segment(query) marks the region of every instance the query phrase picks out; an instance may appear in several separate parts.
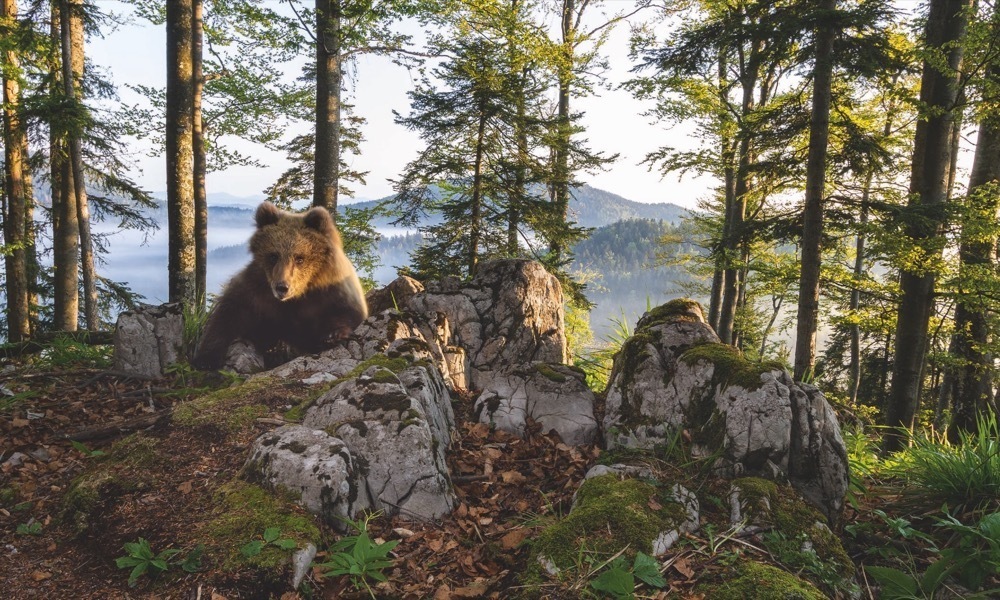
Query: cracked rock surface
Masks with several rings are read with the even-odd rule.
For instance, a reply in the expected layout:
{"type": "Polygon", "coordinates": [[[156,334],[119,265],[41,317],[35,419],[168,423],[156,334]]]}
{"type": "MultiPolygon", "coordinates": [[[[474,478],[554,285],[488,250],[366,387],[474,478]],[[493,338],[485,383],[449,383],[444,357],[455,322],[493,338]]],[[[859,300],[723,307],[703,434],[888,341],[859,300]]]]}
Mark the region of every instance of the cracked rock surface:
{"type": "Polygon", "coordinates": [[[685,430],[692,440],[692,454],[716,457],[716,470],[731,477],[750,475],[788,482],[833,520],[841,511],[848,483],[846,450],[833,409],[816,387],[794,381],[780,365],[750,363],[734,348],[721,344],[703,319],[700,307],[692,301],[674,300],[647,313],[615,359],[607,393],[607,408],[604,420],[607,447],[632,447],[651,448],[658,444],[668,444],[672,436],[685,430]]]}

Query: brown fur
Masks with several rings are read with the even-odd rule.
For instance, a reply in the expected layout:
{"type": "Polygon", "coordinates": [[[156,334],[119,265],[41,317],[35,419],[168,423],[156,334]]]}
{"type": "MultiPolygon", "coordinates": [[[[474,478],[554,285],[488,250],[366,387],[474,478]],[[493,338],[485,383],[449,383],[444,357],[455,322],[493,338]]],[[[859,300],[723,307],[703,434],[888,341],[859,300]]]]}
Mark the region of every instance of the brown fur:
{"type": "Polygon", "coordinates": [[[194,364],[205,369],[222,367],[229,347],[236,339],[250,342],[263,355],[283,342],[299,353],[319,352],[346,336],[367,317],[368,312],[363,291],[352,264],[344,253],[339,234],[328,212],[322,208],[314,208],[301,215],[281,211],[267,201],[258,207],[255,218],[257,228],[250,240],[252,262],[230,280],[209,316],[203,338],[195,355],[194,364]]]}

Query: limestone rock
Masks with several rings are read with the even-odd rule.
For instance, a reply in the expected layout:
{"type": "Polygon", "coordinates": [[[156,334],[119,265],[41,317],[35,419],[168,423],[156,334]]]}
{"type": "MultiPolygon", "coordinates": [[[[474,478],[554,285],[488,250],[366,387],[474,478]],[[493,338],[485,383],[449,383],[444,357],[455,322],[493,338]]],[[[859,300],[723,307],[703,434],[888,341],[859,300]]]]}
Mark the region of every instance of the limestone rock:
{"type": "Polygon", "coordinates": [[[135,310],[121,313],[118,318],[114,333],[114,363],[117,370],[149,378],[161,378],[165,373],[165,369],[179,360],[183,351],[184,320],[181,305],[175,303],[156,306],[142,305],[135,310]]]}
{"type": "Polygon", "coordinates": [[[632,336],[615,359],[607,393],[607,407],[604,423],[608,448],[624,446],[647,448],[666,443],[682,430],[691,436],[693,454],[717,457],[715,466],[722,474],[732,477],[752,475],[787,481],[833,520],[841,511],[848,483],[846,450],[834,412],[817,388],[795,382],[780,365],[750,363],[734,348],[720,344],[692,301],[675,300],[653,310],[642,318],[632,336]]]}
{"type": "Polygon", "coordinates": [[[450,443],[450,430],[455,424],[447,391],[439,374],[433,367],[413,366],[396,373],[377,365],[364,371],[359,377],[345,381],[322,396],[306,413],[302,426],[334,432],[345,443],[360,466],[373,508],[414,518],[435,518],[450,512],[455,503],[445,458],[445,449],[450,443]]]}
{"type": "Polygon", "coordinates": [[[419,281],[407,276],[400,276],[383,288],[369,292],[366,298],[369,311],[369,314],[377,314],[389,309],[398,309],[406,304],[413,295],[424,291],[424,287],[419,281]]]}
{"type": "Polygon", "coordinates": [[[353,518],[362,509],[368,507],[364,484],[351,453],[344,442],[322,431],[299,425],[286,425],[262,435],[253,444],[250,456],[243,470],[243,477],[272,489],[283,488],[299,495],[303,506],[311,512],[322,517],[331,525],[340,529],[344,528],[343,518],[353,518]]]}
{"type": "Polygon", "coordinates": [[[469,384],[475,389],[481,389],[494,373],[505,368],[534,362],[567,363],[562,291],[558,280],[539,263],[526,260],[498,260],[483,263],[475,277],[467,285],[451,280],[429,285],[424,293],[414,295],[406,305],[409,310],[432,321],[443,315],[448,323],[448,336],[441,341],[441,347],[462,347],[468,359],[469,384]]]}
{"type": "Polygon", "coordinates": [[[489,423],[498,428],[523,437],[525,433],[526,420],[530,418],[541,425],[543,433],[553,430],[559,434],[564,443],[571,445],[591,444],[597,439],[598,429],[594,411],[595,396],[586,385],[583,373],[566,365],[541,363],[516,367],[509,367],[495,374],[485,385],[475,404],[474,411],[480,422],[489,423]]]}

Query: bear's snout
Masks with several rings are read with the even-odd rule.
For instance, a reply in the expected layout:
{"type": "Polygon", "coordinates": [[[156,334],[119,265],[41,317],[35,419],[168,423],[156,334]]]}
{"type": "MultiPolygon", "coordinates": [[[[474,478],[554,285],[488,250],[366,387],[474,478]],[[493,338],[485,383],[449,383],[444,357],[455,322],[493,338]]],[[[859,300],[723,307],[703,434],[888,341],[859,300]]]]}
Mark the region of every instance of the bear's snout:
{"type": "Polygon", "coordinates": [[[273,295],[279,300],[284,300],[288,297],[289,289],[290,289],[287,283],[283,282],[276,282],[272,287],[273,295]]]}

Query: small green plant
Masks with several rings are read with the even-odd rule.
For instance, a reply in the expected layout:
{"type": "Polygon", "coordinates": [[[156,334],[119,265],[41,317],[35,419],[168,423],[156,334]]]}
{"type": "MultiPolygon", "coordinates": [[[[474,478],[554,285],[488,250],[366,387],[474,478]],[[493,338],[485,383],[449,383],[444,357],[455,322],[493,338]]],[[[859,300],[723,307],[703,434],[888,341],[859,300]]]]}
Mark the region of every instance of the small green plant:
{"type": "Polygon", "coordinates": [[[67,335],[60,335],[53,340],[51,344],[40,353],[39,359],[42,364],[54,368],[84,367],[99,368],[107,368],[111,366],[113,348],[109,345],[91,345],[84,342],[78,341],[67,335]]]}
{"type": "Polygon", "coordinates": [[[614,356],[619,352],[625,343],[632,335],[632,331],[623,310],[621,316],[608,319],[612,325],[612,331],[602,338],[602,347],[585,352],[581,352],[573,361],[585,371],[587,385],[594,390],[602,390],[607,386],[613,365],[614,356]]]}
{"type": "Polygon", "coordinates": [[[978,417],[977,433],[960,433],[960,444],[950,444],[944,437],[931,434],[915,434],[912,438],[912,446],[899,455],[899,464],[894,469],[897,475],[909,482],[908,501],[917,509],[932,510],[945,504],[963,513],[976,510],[995,509],[1000,507],[1000,435],[995,414],[978,417]]]}
{"type": "Polygon", "coordinates": [[[152,577],[168,570],[170,565],[169,560],[181,551],[177,549],[165,549],[158,554],[154,553],[148,541],[141,537],[135,542],[124,543],[124,548],[126,555],[116,559],[116,564],[119,569],[131,569],[128,580],[129,587],[135,587],[140,577],[148,571],[152,577]]]}
{"type": "Polygon", "coordinates": [[[71,440],[71,444],[73,448],[82,454],[87,458],[95,458],[105,456],[106,452],[102,450],[94,450],[82,443],[77,441],[71,440]]]}
{"type": "Polygon", "coordinates": [[[590,584],[594,590],[605,593],[618,600],[623,600],[635,598],[634,591],[636,584],[636,579],[654,588],[663,588],[667,583],[659,571],[660,566],[657,560],[639,551],[635,557],[630,568],[626,557],[619,555],[607,564],[607,568],[596,578],[590,584]]]}
{"type": "Polygon", "coordinates": [[[394,563],[387,555],[398,545],[399,539],[375,544],[368,534],[368,524],[382,513],[377,512],[366,515],[363,519],[356,521],[348,519],[342,519],[359,533],[355,535],[345,536],[330,547],[326,562],[315,564],[328,576],[348,575],[356,590],[366,590],[374,600],[376,597],[369,581],[383,582],[387,580],[382,571],[394,563]]]}
{"type": "Polygon", "coordinates": [[[267,546],[272,545],[283,550],[292,550],[296,548],[297,544],[295,540],[290,538],[282,538],[280,528],[272,527],[264,531],[261,539],[251,541],[242,547],[240,551],[246,558],[251,558],[260,554],[267,546]]]}
{"type": "Polygon", "coordinates": [[[42,523],[32,520],[28,522],[19,524],[16,529],[16,533],[20,535],[39,535],[42,530],[42,523]]]}
{"type": "Polygon", "coordinates": [[[972,590],[980,589],[988,577],[1000,572],[1000,513],[993,513],[983,516],[975,526],[965,525],[946,512],[944,519],[938,519],[937,526],[956,535],[955,543],[941,551],[942,560],[947,560],[955,564],[955,575],[964,586],[972,590]]]}

